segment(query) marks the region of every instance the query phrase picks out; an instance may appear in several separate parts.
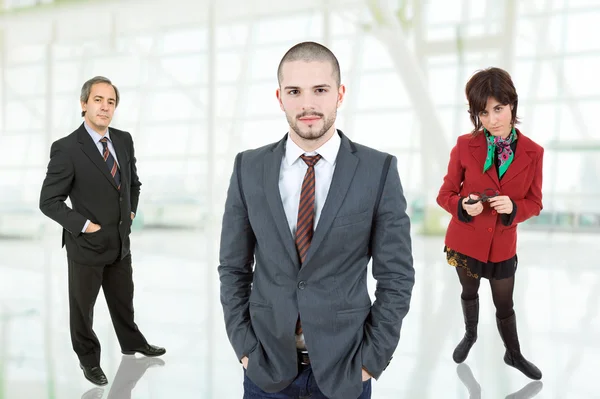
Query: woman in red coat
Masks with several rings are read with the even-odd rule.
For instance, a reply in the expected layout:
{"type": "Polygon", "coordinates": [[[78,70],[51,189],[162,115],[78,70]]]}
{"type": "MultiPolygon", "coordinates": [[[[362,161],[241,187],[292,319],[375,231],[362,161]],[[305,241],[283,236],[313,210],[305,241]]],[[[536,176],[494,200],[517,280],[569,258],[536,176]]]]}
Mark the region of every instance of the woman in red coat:
{"type": "Polygon", "coordinates": [[[496,312],[497,326],[506,349],[504,360],[508,365],[515,367],[531,379],[541,380],[542,372],[521,354],[513,305],[514,278],[518,262],[516,248],[518,224],[540,213],[542,206],[542,172],[543,148],[516,129],[518,97],[510,76],[504,69],[490,68],[477,72],[467,83],[466,88],[470,117],[475,129],[471,133],[460,136],[451,152],[448,170],[437,198],[438,204],[452,215],[445,237],[445,250],[448,263],[456,268],[462,288],[461,300],[466,329],[465,335],[453,353],[454,362],[460,363],[464,361],[477,338],[477,328],[479,312],[478,291],[481,278],[489,279],[496,312]]]}

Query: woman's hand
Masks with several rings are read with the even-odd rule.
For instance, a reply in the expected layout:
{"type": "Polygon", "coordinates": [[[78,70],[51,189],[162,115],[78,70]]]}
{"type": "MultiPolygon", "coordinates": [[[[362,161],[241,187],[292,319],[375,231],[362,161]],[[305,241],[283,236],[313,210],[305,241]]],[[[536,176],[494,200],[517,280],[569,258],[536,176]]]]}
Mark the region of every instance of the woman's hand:
{"type": "Polygon", "coordinates": [[[479,215],[483,210],[483,206],[481,202],[480,201],[474,204],[466,204],[466,203],[469,199],[468,197],[463,199],[462,204],[462,208],[466,211],[469,216],[473,217],[479,215]]]}
{"type": "Polygon", "coordinates": [[[501,214],[511,214],[513,211],[513,204],[511,200],[508,196],[499,196],[489,199],[490,206],[498,213],[501,214]]]}

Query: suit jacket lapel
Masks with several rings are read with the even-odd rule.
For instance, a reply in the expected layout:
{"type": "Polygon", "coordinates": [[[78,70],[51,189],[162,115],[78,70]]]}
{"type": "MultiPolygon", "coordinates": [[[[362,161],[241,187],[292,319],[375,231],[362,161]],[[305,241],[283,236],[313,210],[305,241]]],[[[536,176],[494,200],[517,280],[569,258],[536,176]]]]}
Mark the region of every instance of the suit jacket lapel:
{"type": "Polygon", "coordinates": [[[528,138],[524,136],[519,132],[517,147],[513,161],[508,168],[505,173],[501,181],[502,184],[505,184],[516,177],[520,173],[532,163],[532,159],[528,153],[533,150],[530,146],[530,142],[528,138]]]}
{"type": "Polygon", "coordinates": [[[354,144],[344,135],[340,132],[342,141],[340,147],[336,160],[336,164],[329,191],[310,246],[303,264],[303,267],[308,264],[323,241],[335,217],[345,198],[352,181],[359,162],[358,158],[353,154],[356,150],[354,144]]]}
{"type": "Polygon", "coordinates": [[[98,149],[90,136],[82,123],[78,131],[78,138],[82,148],[82,150],[92,162],[100,171],[106,178],[115,189],[117,189],[117,187],[114,179],[110,173],[107,166],[98,149]]]}
{"type": "Polygon", "coordinates": [[[268,206],[279,234],[286,249],[291,259],[298,268],[300,267],[299,257],[296,249],[295,242],[289,227],[280,194],[279,185],[279,181],[282,159],[285,152],[285,144],[287,135],[266,154],[263,171],[263,189],[267,200],[268,206]]]}
{"type": "MultiPolygon", "coordinates": [[[[471,139],[469,145],[472,155],[480,166],[480,170],[483,171],[483,170],[487,156],[487,142],[483,133],[482,133],[477,136],[471,139]]],[[[500,188],[500,182],[495,168],[493,165],[484,173],[487,174],[494,183],[499,190],[500,188]]]]}

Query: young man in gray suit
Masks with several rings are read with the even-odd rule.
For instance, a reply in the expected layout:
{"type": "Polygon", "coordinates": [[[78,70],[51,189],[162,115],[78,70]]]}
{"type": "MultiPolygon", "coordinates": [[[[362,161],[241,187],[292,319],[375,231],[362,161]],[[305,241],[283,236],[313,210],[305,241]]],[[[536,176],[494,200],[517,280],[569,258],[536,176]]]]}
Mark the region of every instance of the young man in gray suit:
{"type": "Polygon", "coordinates": [[[395,157],[352,142],[334,126],[338,108],[342,103],[346,89],[340,82],[339,64],[332,52],[320,44],[305,41],[292,47],[281,60],[278,70],[279,87],[276,95],[289,123],[289,133],[277,143],[238,154],[229,186],[222,225],[219,272],[226,330],[234,350],[244,369],[244,398],[299,398],[362,399],[371,397],[371,378],[378,378],[389,363],[398,343],[403,319],[408,312],[414,279],[409,220],[395,157]],[[372,305],[367,288],[367,264],[372,257],[373,277],[377,280],[376,299],[372,305]]]}

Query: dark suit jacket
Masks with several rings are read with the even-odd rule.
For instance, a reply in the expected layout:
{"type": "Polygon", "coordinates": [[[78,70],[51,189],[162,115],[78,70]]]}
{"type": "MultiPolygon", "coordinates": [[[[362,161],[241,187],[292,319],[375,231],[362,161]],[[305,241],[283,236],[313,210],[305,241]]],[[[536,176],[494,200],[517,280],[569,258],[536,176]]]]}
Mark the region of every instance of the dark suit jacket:
{"type": "Polygon", "coordinates": [[[110,174],[106,164],[94,142],[82,124],[76,131],[52,144],[47,172],[41,191],[40,200],[40,208],[43,213],[63,226],[63,238],[62,245],[66,247],[68,257],[78,263],[93,265],[102,265],[109,264],[128,255],[130,251],[129,237],[131,226],[131,212],[136,212],[138,203],[141,184],[137,175],[132,136],[126,132],[109,127],[111,139],[116,152],[121,174],[121,189],[118,190],[114,179],[110,174]],[[87,219],[102,226],[98,232],[90,233],[81,233],[87,219]],[[71,199],[72,209],[65,204],[67,197],[71,199]]]}
{"type": "Polygon", "coordinates": [[[221,285],[221,297],[228,336],[238,359],[248,355],[247,376],[264,391],[275,392],[284,388],[294,380],[298,373],[295,334],[296,321],[300,313],[304,336],[318,388],[330,399],[358,398],[362,392],[361,371],[363,366],[377,379],[388,364],[398,344],[402,322],[408,311],[414,280],[409,218],[395,158],[391,162],[376,215],[376,199],[386,154],[352,142],[341,133],[341,143],[329,192],[305,260],[301,267],[281,199],[278,184],[287,136],[277,143],[243,153],[239,182],[234,168],[227,196],[222,226],[219,270],[221,285]],[[372,305],[367,288],[367,265],[372,258],[373,277],[377,280],[376,299],[372,305]]]}
{"type": "Polygon", "coordinates": [[[487,142],[484,133],[474,136],[468,134],[458,137],[457,144],[451,151],[447,174],[440,189],[437,199],[438,204],[452,215],[446,234],[445,242],[447,246],[454,250],[484,262],[498,262],[509,259],[516,254],[517,224],[539,214],[543,207],[542,200],[543,148],[517,130],[518,138],[517,150],[512,163],[500,181],[494,166],[483,173],[483,168],[487,154],[487,142]],[[470,192],[481,192],[488,188],[498,190],[500,194],[510,197],[516,206],[516,213],[510,226],[505,226],[497,213],[485,202],[483,212],[466,224],[458,218],[459,201],[461,197],[467,197],[470,192]]]}

